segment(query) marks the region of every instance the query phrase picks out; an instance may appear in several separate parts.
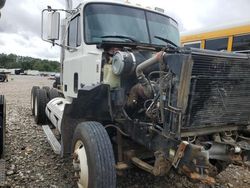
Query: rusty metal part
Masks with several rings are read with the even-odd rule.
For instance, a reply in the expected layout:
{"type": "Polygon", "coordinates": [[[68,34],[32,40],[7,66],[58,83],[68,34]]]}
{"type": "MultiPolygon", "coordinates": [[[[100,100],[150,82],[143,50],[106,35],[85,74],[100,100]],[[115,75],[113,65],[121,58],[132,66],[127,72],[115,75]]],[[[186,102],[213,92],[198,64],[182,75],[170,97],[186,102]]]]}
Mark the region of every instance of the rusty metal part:
{"type": "Polygon", "coordinates": [[[214,135],[213,133],[213,140],[216,142],[221,142],[221,137],[219,133],[215,133],[214,135]]]}
{"type": "Polygon", "coordinates": [[[243,163],[243,159],[242,156],[238,154],[233,154],[235,155],[230,155],[231,160],[235,162],[237,162],[242,161],[243,163]]]}
{"type": "Polygon", "coordinates": [[[123,176],[124,174],[124,170],[131,168],[130,167],[130,165],[124,162],[118,162],[115,167],[116,168],[116,172],[118,176],[123,176]]]}
{"type": "Polygon", "coordinates": [[[210,185],[215,184],[215,179],[212,177],[207,174],[209,174],[209,170],[205,169],[202,167],[196,167],[195,171],[191,170],[187,165],[183,165],[181,169],[182,172],[192,179],[195,180],[201,181],[203,183],[208,184],[210,185]]]}
{"type": "Polygon", "coordinates": [[[172,166],[171,162],[167,160],[165,156],[164,157],[164,152],[158,151],[156,152],[155,153],[155,161],[154,166],[151,165],[147,163],[136,157],[132,157],[132,159],[131,159],[133,163],[134,164],[138,167],[154,175],[155,176],[162,176],[168,173],[172,166]]]}
{"type": "Polygon", "coordinates": [[[125,170],[129,168],[129,165],[127,163],[123,162],[118,162],[116,165],[116,170],[125,170]]]}
{"type": "Polygon", "coordinates": [[[194,180],[198,180],[206,184],[213,184],[215,183],[215,179],[209,175],[214,174],[215,174],[216,168],[212,165],[210,164],[209,159],[209,152],[205,150],[204,149],[203,147],[191,144],[185,141],[182,141],[178,147],[177,151],[176,152],[172,163],[174,167],[179,169],[179,171],[183,173],[189,177],[194,180]]]}
{"type": "Polygon", "coordinates": [[[191,179],[201,181],[203,183],[211,185],[211,184],[215,184],[215,180],[214,178],[204,174],[200,174],[196,172],[190,172],[187,166],[183,166],[183,170],[187,173],[185,174],[189,173],[188,174],[191,179]]]}
{"type": "Polygon", "coordinates": [[[152,174],[153,174],[153,168],[155,168],[151,165],[147,163],[136,157],[134,157],[130,160],[132,160],[133,164],[142,169],[152,174]]]}
{"type": "Polygon", "coordinates": [[[137,104],[138,99],[139,97],[146,98],[146,96],[145,96],[143,88],[141,84],[136,84],[136,85],[132,87],[129,93],[128,99],[127,102],[127,106],[132,107],[137,104]]]}
{"type": "Polygon", "coordinates": [[[124,155],[123,158],[124,156],[124,161],[130,161],[134,156],[135,158],[135,150],[126,150],[128,151],[124,151],[124,155]]]}
{"type": "Polygon", "coordinates": [[[176,169],[178,166],[180,161],[184,155],[185,150],[187,146],[189,143],[186,141],[182,141],[179,146],[176,152],[175,156],[173,160],[172,164],[176,169]]]}
{"type": "Polygon", "coordinates": [[[166,159],[163,152],[158,151],[156,152],[155,153],[155,159],[156,157],[155,163],[153,169],[153,174],[156,176],[162,176],[168,173],[172,166],[171,162],[166,159]]]}

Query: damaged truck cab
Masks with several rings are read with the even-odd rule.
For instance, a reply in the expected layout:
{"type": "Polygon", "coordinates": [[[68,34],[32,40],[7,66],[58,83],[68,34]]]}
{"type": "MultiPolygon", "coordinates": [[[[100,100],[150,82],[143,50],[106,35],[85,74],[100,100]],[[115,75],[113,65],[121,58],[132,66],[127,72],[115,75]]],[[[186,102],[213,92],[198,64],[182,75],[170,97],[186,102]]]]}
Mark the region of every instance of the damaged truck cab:
{"type": "Polygon", "coordinates": [[[42,126],[54,151],[62,156],[73,155],[73,165],[77,182],[79,187],[116,187],[116,171],[124,170],[136,166],[156,176],[166,175],[171,168],[177,169],[191,178],[209,184],[215,183],[214,177],[223,170],[231,163],[244,164],[249,160],[250,154],[249,132],[250,108],[250,57],[245,54],[237,54],[179,47],[179,34],[177,22],[163,13],[161,9],[152,10],[135,6],[129,4],[110,1],[85,1],[76,8],[72,10],[72,1],[67,1],[66,10],[53,9],[49,7],[43,11],[43,22],[46,15],[48,19],[46,27],[48,31],[46,36],[42,35],[45,40],[61,46],[61,91],[34,86],[31,93],[32,111],[35,117],[36,122],[42,126]],[[60,132],[60,140],[55,139],[53,128],[60,132]],[[66,18],[60,21],[60,11],[66,11],[66,18]],[[60,42],[58,42],[59,34],[60,29],[60,42]]]}

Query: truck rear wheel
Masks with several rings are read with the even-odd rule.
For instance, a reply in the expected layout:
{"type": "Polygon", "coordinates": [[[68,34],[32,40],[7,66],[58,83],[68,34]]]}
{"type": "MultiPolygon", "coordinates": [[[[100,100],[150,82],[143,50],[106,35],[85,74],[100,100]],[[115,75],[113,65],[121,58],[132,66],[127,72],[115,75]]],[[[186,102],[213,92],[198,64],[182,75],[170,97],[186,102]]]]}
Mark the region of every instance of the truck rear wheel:
{"type": "Polygon", "coordinates": [[[42,89],[44,89],[46,91],[47,97],[49,100],[49,95],[50,87],[46,86],[43,86],[42,89]]]}
{"type": "Polygon", "coordinates": [[[33,86],[31,92],[31,105],[32,115],[36,114],[35,113],[34,103],[35,101],[36,90],[40,88],[37,86],[33,86]]]}
{"type": "Polygon", "coordinates": [[[52,88],[49,90],[49,100],[51,100],[57,97],[60,97],[59,93],[56,89],[52,88]]]}
{"type": "Polygon", "coordinates": [[[84,122],[79,124],[75,130],[73,140],[73,165],[75,170],[75,174],[77,181],[78,187],[83,188],[100,188],[98,187],[107,188],[116,188],[116,180],[115,163],[113,151],[111,143],[108,135],[104,127],[100,123],[96,122],[84,122]]]}
{"type": "Polygon", "coordinates": [[[45,110],[47,102],[47,95],[45,90],[43,89],[37,89],[36,91],[34,103],[34,108],[35,122],[40,125],[45,124],[47,119],[46,116],[45,110]]]}

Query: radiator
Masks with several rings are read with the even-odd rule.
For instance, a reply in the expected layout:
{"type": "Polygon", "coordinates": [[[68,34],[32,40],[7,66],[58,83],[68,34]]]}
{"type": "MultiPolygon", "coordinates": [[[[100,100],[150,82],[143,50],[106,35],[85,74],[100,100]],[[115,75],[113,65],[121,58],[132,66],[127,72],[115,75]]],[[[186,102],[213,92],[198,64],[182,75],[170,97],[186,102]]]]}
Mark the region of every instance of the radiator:
{"type": "Polygon", "coordinates": [[[250,121],[250,58],[246,55],[236,55],[234,54],[217,52],[196,50],[191,53],[193,62],[191,81],[187,107],[185,116],[185,120],[181,128],[198,128],[210,126],[233,125],[248,125],[250,121]]]}

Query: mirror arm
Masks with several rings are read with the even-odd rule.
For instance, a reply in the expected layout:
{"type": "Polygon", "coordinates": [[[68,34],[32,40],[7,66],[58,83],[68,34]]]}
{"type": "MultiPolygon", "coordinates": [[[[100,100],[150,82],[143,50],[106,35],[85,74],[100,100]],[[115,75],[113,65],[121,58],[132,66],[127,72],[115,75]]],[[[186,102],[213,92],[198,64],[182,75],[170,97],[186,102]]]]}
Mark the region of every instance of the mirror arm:
{"type": "Polygon", "coordinates": [[[43,10],[42,12],[46,11],[50,12],[54,12],[58,11],[65,12],[71,14],[73,14],[77,12],[79,10],[77,9],[52,9],[51,6],[48,6],[48,8],[43,10]]]}
{"type": "Polygon", "coordinates": [[[77,51],[77,48],[76,47],[72,47],[67,45],[60,44],[56,42],[53,40],[54,41],[47,40],[42,38],[42,40],[48,42],[52,44],[52,46],[56,46],[55,45],[62,47],[60,48],[67,48],[73,51],[77,51]]]}

